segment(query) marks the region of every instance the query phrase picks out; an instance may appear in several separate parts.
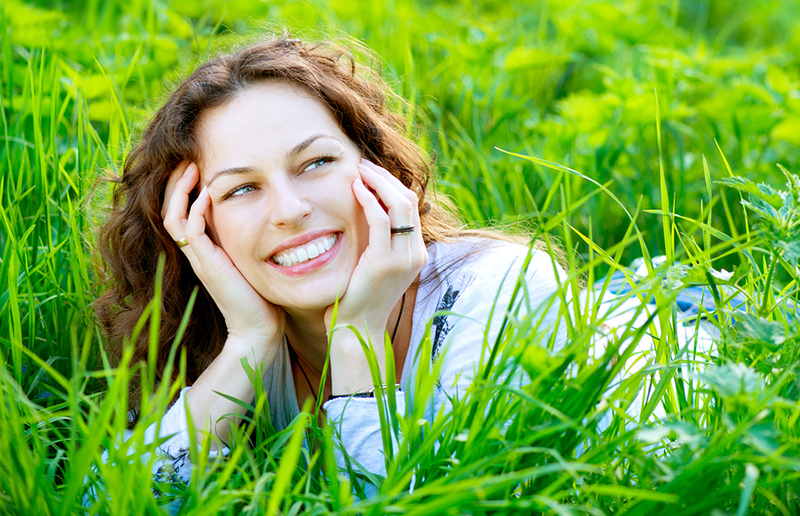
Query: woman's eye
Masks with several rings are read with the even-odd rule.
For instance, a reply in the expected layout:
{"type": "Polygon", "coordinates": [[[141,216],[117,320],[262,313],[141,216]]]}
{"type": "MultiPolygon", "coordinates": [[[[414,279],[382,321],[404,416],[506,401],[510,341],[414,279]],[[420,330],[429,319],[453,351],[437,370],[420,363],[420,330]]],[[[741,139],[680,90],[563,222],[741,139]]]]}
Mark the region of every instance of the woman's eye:
{"type": "Polygon", "coordinates": [[[307,165],[304,171],[312,170],[329,162],[333,160],[332,158],[328,157],[321,157],[314,160],[307,165]]]}
{"type": "Polygon", "coordinates": [[[244,185],[236,188],[232,190],[225,195],[224,199],[241,196],[249,193],[255,190],[255,186],[249,184],[248,185],[244,185]]]}

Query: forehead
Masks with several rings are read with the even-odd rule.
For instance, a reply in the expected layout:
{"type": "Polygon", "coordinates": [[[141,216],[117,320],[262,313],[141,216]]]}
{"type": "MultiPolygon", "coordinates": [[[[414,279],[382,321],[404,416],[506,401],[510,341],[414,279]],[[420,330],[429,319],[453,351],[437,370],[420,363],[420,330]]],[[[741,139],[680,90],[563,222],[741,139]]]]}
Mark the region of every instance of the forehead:
{"type": "Polygon", "coordinates": [[[258,155],[285,153],[313,134],[327,133],[341,139],[346,137],[328,108],[307,91],[284,82],[271,81],[249,87],[224,105],[207,110],[201,116],[197,130],[201,163],[208,165],[222,161],[231,166],[237,166],[230,161],[246,160],[258,155]]]}

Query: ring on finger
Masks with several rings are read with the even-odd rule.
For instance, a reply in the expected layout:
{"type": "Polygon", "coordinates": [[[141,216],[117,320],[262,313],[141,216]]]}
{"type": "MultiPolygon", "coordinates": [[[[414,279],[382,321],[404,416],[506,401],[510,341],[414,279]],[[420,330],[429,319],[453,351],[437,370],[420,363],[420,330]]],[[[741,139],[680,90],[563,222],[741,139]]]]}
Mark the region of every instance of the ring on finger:
{"type": "Polygon", "coordinates": [[[404,226],[392,227],[390,231],[392,236],[397,235],[405,235],[413,233],[415,230],[415,225],[406,225],[404,226]]]}
{"type": "Polygon", "coordinates": [[[175,241],[176,245],[180,248],[181,248],[188,245],[189,244],[186,238],[185,237],[175,241]]]}

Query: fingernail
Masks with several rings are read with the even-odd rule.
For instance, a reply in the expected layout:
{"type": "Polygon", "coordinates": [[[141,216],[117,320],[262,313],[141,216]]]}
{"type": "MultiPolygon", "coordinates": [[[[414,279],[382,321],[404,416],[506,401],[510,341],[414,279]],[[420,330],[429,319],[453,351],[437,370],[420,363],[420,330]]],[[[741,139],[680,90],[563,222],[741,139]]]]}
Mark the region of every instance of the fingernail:
{"type": "Polygon", "coordinates": [[[194,163],[190,163],[190,164],[185,170],[183,176],[187,176],[192,170],[192,168],[194,165],[194,163]]]}

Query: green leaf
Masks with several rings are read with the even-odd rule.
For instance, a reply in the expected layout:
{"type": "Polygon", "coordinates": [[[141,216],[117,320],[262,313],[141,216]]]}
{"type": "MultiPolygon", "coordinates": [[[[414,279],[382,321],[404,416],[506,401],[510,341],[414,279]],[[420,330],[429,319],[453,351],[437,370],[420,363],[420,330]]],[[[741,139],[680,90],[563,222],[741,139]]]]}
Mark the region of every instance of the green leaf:
{"type": "Polygon", "coordinates": [[[779,446],[776,441],[781,435],[770,423],[762,423],[751,427],[744,439],[746,443],[762,453],[767,454],[775,453],[779,446]]]}
{"type": "Polygon", "coordinates": [[[736,176],[723,178],[716,182],[751,195],[766,202],[772,206],[779,206],[783,204],[783,199],[778,191],[765,184],[757,184],[748,179],[736,176]]]}
{"type": "Polygon", "coordinates": [[[698,431],[697,427],[687,422],[672,422],[653,427],[646,427],[639,430],[637,436],[640,441],[647,443],[656,443],[664,439],[670,439],[675,444],[689,447],[693,451],[697,450],[705,442],[705,436],[698,431]]]}
{"type": "Polygon", "coordinates": [[[777,346],[783,344],[787,339],[786,330],[784,324],[777,322],[772,322],[754,315],[745,313],[739,318],[740,326],[740,334],[751,339],[777,346]]]}
{"type": "Polygon", "coordinates": [[[699,375],[707,383],[722,397],[731,397],[743,394],[750,394],[754,393],[761,388],[763,383],[761,377],[750,367],[741,363],[711,367],[699,375]]]}
{"type": "Polygon", "coordinates": [[[750,506],[760,472],[756,466],[752,464],[747,464],[745,468],[745,475],[742,484],[743,487],[741,493],[740,501],[736,516],[745,516],[747,513],[750,506]]]}
{"type": "Polygon", "coordinates": [[[790,242],[780,240],[772,243],[779,249],[782,250],[782,255],[785,260],[794,266],[797,267],[800,260],[800,241],[795,240],[790,242]]]}

